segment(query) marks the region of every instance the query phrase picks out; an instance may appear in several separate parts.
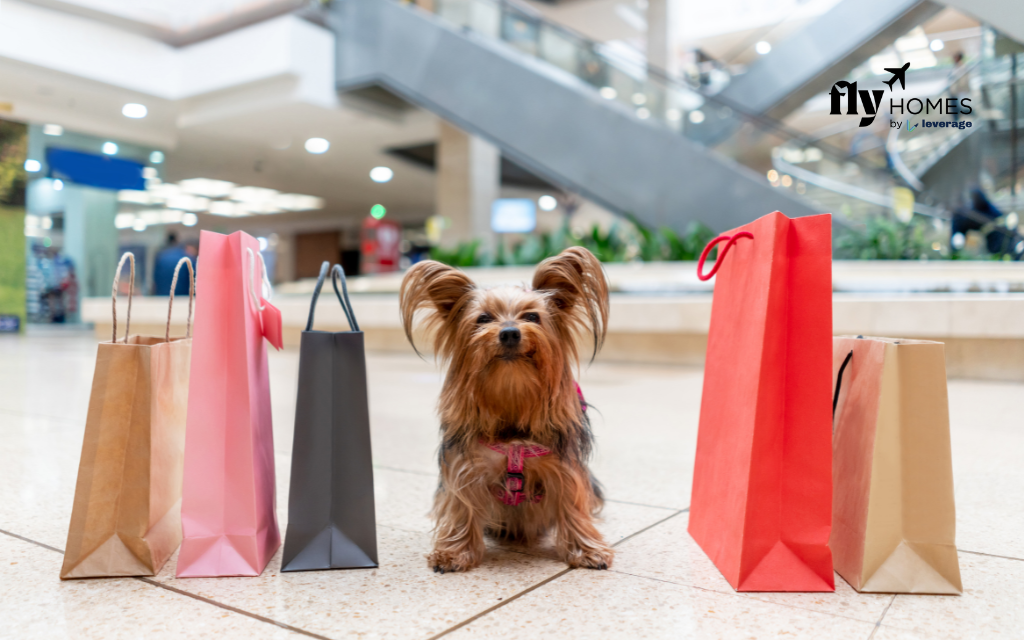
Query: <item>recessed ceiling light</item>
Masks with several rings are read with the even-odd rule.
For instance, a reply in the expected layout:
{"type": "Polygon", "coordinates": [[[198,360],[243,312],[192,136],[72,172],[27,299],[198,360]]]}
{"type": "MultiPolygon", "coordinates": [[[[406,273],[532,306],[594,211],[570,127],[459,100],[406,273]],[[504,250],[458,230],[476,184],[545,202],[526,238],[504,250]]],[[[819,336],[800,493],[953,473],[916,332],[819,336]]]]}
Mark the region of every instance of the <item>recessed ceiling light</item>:
{"type": "Polygon", "coordinates": [[[330,143],[326,139],[320,138],[310,138],[305,143],[305,149],[312,154],[323,154],[329,149],[330,143]]]}
{"type": "Polygon", "coordinates": [[[940,51],[944,49],[944,41],[940,39],[935,39],[930,42],[930,49],[934,52],[940,51]]]}
{"type": "Polygon", "coordinates": [[[755,48],[756,52],[761,55],[767,55],[771,50],[771,44],[766,41],[760,41],[756,43],[755,48]]]}
{"type": "Polygon", "coordinates": [[[232,182],[202,178],[195,178],[191,179],[182,180],[178,183],[182,190],[193,195],[204,196],[210,198],[220,198],[229,196],[236,185],[232,182]]]}
{"type": "Polygon", "coordinates": [[[102,152],[107,155],[116,155],[118,151],[118,146],[116,143],[108,141],[102,145],[102,152]]]}
{"type": "Polygon", "coordinates": [[[695,110],[690,112],[689,116],[689,120],[694,124],[698,124],[702,123],[705,119],[705,114],[700,110],[695,110]]]}
{"type": "Polygon", "coordinates": [[[163,153],[159,151],[154,151],[150,153],[149,159],[150,163],[155,164],[160,164],[164,161],[165,157],[163,153]]]}
{"type": "Polygon", "coordinates": [[[64,188],[64,184],[62,180],[58,179],[55,179],[52,184],[53,189],[56,191],[60,191],[64,188]]]}
{"type": "Polygon", "coordinates": [[[148,110],[146,106],[138,103],[126,103],[122,109],[122,114],[128,118],[139,119],[146,117],[148,110]]]}
{"type": "Polygon", "coordinates": [[[603,98],[611,100],[616,98],[618,94],[614,88],[609,86],[605,86],[600,89],[599,93],[603,98]]]}
{"type": "Polygon", "coordinates": [[[391,180],[394,174],[393,170],[388,167],[382,166],[374,167],[370,172],[370,177],[374,182],[381,183],[385,183],[391,180]]]}
{"type": "Polygon", "coordinates": [[[198,216],[194,213],[185,213],[182,217],[182,224],[185,226],[193,226],[197,224],[198,220],[198,216]]]}
{"type": "Polygon", "coordinates": [[[56,124],[45,124],[43,127],[43,132],[45,135],[56,136],[61,136],[63,133],[63,126],[56,124]]]}
{"type": "Polygon", "coordinates": [[[542,195],[538,200],[538,205],[542,210],[547,211],[552,211],[557,208],[557,200],[553,196],[549,195],[542,195]]]}
{"type": "Polygon", "coordinates": [[[141,218],[136,218],[133,223],[132,227],[135,231],[140,232],[144,231],[147,227],[147,223],[141,218]]]}
{"type": "Polygon", "coordinates": [[[30,172],[37,172],[41,170],[41,163],[37,160],[31,159],[25,160],[24,167],[25,171],[30,172]]]}

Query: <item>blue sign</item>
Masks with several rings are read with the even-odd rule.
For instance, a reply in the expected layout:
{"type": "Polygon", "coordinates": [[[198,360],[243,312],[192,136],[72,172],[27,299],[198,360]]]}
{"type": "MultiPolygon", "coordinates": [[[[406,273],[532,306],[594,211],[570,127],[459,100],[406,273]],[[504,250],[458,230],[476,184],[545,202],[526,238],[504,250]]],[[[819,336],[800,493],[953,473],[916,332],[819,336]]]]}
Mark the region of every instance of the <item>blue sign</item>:
{"type": "Polygon", "coordinates": [[[513,198],[495,200],[492,205],[491,222],[492,230],[498,233],[527,233],[533,231],[536,226],[536,203],[531,199],[513,198]]]}
{"type": "Polygon", "coordinates": [[[0,315],[0,332],[5,333],[15,333],[20,331],[20,317],[12,315],[0,315]]]}
{"type": "Polygon", "coordinates": [[[135,161],[61,148],[48,148],[46,154],[50,177],[73,183],[114,190],[128,189],[133,190],[145,190],[146,186],[143,174],[144,164],[135,161]]]}

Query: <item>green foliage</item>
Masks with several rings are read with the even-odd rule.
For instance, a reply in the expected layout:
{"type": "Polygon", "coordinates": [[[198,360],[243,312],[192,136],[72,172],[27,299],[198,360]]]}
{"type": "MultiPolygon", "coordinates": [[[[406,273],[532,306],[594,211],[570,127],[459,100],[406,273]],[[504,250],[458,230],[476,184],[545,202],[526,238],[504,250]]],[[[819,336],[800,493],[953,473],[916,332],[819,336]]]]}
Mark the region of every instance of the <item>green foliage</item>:
{"type": "Polygon", "coordinates": [[[559,228],[549,233],[531,234],[513,245],[501,238],[493,258],[479,251],[479,241],[461,243],[454,249],[431,248],[431,259],[455,266],[487,266],[534,265],[573,246],[587,247],[600,261],[610,263],[634,261],[668,261],[697,260],[705,245],[716,236],[710,228],[700,222],[691,222],[682,236],[666,226],[654,231],[630,215],[628,222],[615,222],[606,230],[595,224],[584,234],[573,234],[567,221],[559,228]]]}
{"type": "Polygon", "coordinates": [[[478,266],[480,263],[479,250],[480,240],[474,240],[472,241],[459,243],[457,247],[451,250],[440,247],[431,247],[430,254],[431,259],[456,267],[465,267],[478,266]]]}
{"type": "Polygon", "coordinates": [[[933,249],[933,243],[938,242],[940,248],[946,244],[939,239],[939,232],[927,221],[917,216],[908,223],[904,223],[890,217],[881,215],[868,217],[863,228],[853,227],[845,227],[837,231],[834,241],[834,253],[836,258],[868,260],[898,260],[933,259],[946,257],[941,250],[933,249]]]}

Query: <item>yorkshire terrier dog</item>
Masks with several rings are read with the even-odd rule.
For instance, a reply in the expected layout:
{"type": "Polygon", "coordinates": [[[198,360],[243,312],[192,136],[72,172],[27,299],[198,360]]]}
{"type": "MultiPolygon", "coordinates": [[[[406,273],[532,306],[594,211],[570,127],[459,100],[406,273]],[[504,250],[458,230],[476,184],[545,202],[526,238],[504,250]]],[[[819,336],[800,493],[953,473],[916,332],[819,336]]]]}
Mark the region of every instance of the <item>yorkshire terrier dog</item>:
{"type": "Polygon", "coordinates": [[[608,286],[600,262],[587,250],[576,246],[539,264],[530,289],[516,286],[480,289],[462,272],[434,261],[419,262],[408,271],[401,286],[400,305],[405,334],[413,345],[414,315],[421,319],[433,341],[434,352],[447,371],[439,403],[442,441],[439,454],[440,481],[433,505],[434,546],[427,563],[437,572],[466,571],[479,565],[485,554],[484,533],[506,540],[532,545],[553,529],[557,552],[569,566],[608,569],[615,553],[595,527],[594,518],[604,504],[599,486],[586,467],[593,442],[585,402],[573,375],[581,339],[592,335],[594,357],[604,340],[609,315],[608,286]]]}

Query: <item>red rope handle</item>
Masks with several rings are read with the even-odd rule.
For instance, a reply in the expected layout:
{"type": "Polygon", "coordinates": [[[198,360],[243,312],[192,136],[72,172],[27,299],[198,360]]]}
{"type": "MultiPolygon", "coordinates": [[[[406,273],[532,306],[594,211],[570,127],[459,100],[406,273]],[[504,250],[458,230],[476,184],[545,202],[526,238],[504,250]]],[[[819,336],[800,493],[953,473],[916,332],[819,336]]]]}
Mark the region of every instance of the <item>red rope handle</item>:
{"type": "Polygon", "coordinates": [[[755,237],[749,232],[745,231],[741,231],[732,236],[720,236],[711,241],[704,249],[699,259],[697,269],[697,276],[702,281],[708,280],[714,276],[724,260],[725,256],[730,248],[739,238],[748,238],[752,239],[755,237]],[[711,250],[719,243],[727,240],[727,243],[720,253],[711,271],[705,275],[702,273],[705,261],[711,250]]]}

